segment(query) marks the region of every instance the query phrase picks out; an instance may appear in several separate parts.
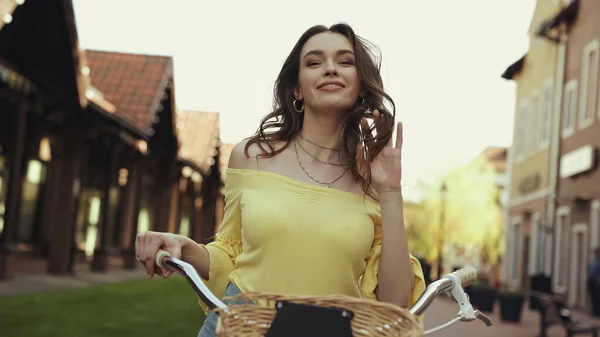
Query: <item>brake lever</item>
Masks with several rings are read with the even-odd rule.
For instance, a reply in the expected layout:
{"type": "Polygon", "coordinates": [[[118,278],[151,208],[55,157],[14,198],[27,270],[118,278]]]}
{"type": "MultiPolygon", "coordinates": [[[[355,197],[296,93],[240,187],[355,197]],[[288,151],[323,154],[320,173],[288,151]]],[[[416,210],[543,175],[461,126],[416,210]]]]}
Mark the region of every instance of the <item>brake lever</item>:
{"type": "Polygon", "coordinates": [[[475,310],[475,314],[476,318],[484,322],[488,327],[493,325],[493,323],[491,319],[487,316],[478,310],[475,310]]]}
{"type": "Polygon", "coordinates": [[[470,317],[469,315],[465,315],[464,313],[459,313],[460,321],[465,322],[470,322],[476,319],[478,319],[484,322],[488,327],[493,325],[493,323],[491,319],[487,316],[478,310],[473,310],[474,317],[470,317]]]}

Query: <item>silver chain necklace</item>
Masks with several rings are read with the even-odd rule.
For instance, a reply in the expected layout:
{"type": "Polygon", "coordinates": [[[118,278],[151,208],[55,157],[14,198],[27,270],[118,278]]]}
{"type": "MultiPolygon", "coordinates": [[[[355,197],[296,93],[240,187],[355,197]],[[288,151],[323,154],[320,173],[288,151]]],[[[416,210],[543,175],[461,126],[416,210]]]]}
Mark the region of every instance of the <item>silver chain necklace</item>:
{"type": "Polygon", "coordinates": [[[334,163],[321,160],[311,153],[299,142],[297,142],[298,146],[307,154],[317,161],[323,164],[328,165],[336,166],[340,167],[344,165],[340,163],[334,163]]]}
{"type": "Polygon", "coordinates": [[[319,144],[313,142],[309,140],[304,137],[299,133],[298,132],[298,136],[309,143],[320,148],[333,151],[339,152],[342,150],[340,149],[336,149],[323,146],[319,144]]]}
{"type": "Polygon", "coordinates": [[[316,179],[310,174],[302,164],[301,159],[300,161],[299,154],[297,148],[297,140],[294,139],[294,147],[298,163],[301,168],[308,177],[315,182],[322,185],[326,185],[329,189],[336,182],[344,176],[348,169],[348,168],[345,169],[340,176],[339,176],[332,181],[328,182],[321,181],[317,179],[316,179]]]}

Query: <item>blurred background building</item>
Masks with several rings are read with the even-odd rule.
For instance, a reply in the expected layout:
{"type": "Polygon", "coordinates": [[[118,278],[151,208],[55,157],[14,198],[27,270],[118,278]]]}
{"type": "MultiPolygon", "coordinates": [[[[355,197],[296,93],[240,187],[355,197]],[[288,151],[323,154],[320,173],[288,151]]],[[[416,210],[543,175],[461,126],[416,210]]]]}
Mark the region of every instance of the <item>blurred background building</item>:
{"type": "Polygon", "coordinates": [[[504,281],[516,288],[524,290],[538,290],[563,296],[572,308],[587,309],[590,301],[586,285],[588,263],[593,257],[593,250],[600,246],[600,173],[598,169],[598,148],[600,144],[600,115],[598,93],[600,24],[596,19],[600,9],[600,2],[593,0],[576,0],[566,1],[538,0],[530,31],[530,48],[526,55],[508,67],[502,76],[517,83],[517,103],[515,110],[513,149],[509,156],[510,185],[509,214],[505,222],[506,246],[504,281]]]}
{"type": "Polygon", "coordinates": [[[231,147],[220,145],[218,113],[179,110],[176,105],[173,59],[168,56],[134,54],[80,49],[71,1],[49,0],[45,1],[0,1],[0,157],[0,280],[24,273],[42,273],[65,274],[87,269],[102,272],[115,268],[134,268],[136,261],[132,250],[137,232],[147,230],[178,232],[202,242],[210,241],[222,212],[223,159],[229,157],[220,150],[230,151],[231,147]]]}
{"type": "MultiPolygon", "coordinates": [[[[174,62],[172,56],[80,49],[71,0],[29,1],[1,0],[0,5],[0,223],[0,279],[27,273],[67,274],[86,269],[103,272],[116,268],[135,268],[133,246],[136,233],[146,230],[171,231],[204,243],[211,240],[223,216],[223,187],[228,159],[233,145],[220,143],[220,113],[179,109],[177,104],[174,62]]],[[[482,257],[493,265],[495,283],[522,290],[534,289],[565,295],[572,306],[586,307],[586,265],[594,248],[600,246],[600,175],[597,171],[597,148],[600,144],[598,99],[599,25],[592,14],[600,11],[600,4],[594,0],[538,0],[529,31],[530,41],[529,51],[509,66],[501,76],[517,85],[512,147],[486,146],[476,160],[424,186],[422,201],[406,204],[406,222],[411,247],[431,271],[433,265],[446,271],[467,263],[480,265],[482,257]],[[502,240],[494,234],[498,219],[504,224],[502,240]]]]}

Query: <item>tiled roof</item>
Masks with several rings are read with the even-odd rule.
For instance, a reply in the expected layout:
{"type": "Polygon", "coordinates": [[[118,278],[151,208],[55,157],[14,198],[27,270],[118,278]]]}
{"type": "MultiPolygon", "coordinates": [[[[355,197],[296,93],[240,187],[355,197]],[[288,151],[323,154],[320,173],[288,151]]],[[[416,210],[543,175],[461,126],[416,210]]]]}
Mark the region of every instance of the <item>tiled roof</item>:
{"type": "Polygon", "coordinates": [[[507,148],[505,147],[490,146],[485,149],[481,154],[483,156],[492,164],[497,172],[505,172],[506,168],[507,152],[507,148]]]}
{"type": "Polygon", "coordinates": [[[520,59],[516,61],[507,68],[501,76],[503,78],[508,80],[512,80],[514,76],[515,75],[521,71],[524,65],[527,55],[528,54],[524,54],[520,59]]]}
{"type": "Polygon", "coordinates": [[[504,160],[506,159],[507,151],[507,147],[490,146],[483,150],[482,155],[486,157],[487,159],[492,161],[497,160],[504,160]]]}
{"type": "Polygon", "coordinates": [[[230,156],[232,151],[235,144],[221,144],[220,149],[220,163],[219,163],[221,175],[221,181],[225,181],[226,170],[228,166],[230,156]]]}
{"type": "Polygon", "coordinates": [[[103,94],[103,98],[116,106],[116,113],[136,126],[146,132],[150,132],[154,116],[173,71],[172,57],[92,50],[86,50],[87,63],[90,70],[91,85],[96,88],[103,94]]]}
{"type": "Polygon", "coordinates": [[[178,137],[180,142],[179,157],[193,162],[206,173],[214,163],[214,156],[216,155],[219,144],[219,114],[214,112],[207,112],[182,110],[177,112],[176,116],[178,137]]]}

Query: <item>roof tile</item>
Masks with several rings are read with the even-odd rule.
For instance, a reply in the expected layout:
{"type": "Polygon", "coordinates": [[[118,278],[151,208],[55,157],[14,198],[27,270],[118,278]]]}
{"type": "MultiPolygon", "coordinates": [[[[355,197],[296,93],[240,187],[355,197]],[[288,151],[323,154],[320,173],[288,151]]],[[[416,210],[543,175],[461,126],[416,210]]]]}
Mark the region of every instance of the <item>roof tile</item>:
{"type": "Polygon", "coordinates": [[[87,61],[90,72],[91,84],[103,94],[105,99],[117,107],[116,113],[146,132],[150,131],[155,111],[156,103],[160,101],[168,80],[172,75],[172,58],[167,56],[161,56],[92,50],[86,50],[87,61]]]}
{"type": "Polygon", "coordinates": [[[190,161],[196,164],[206,173],[214,163],[214,156],[219,145],[219,114],[214,112],[206,112],[185,110],[177,111],[176,117],[177,121],[176,123],[178,135],[180,142],[179,157],[190,161]]]}

